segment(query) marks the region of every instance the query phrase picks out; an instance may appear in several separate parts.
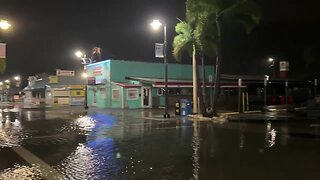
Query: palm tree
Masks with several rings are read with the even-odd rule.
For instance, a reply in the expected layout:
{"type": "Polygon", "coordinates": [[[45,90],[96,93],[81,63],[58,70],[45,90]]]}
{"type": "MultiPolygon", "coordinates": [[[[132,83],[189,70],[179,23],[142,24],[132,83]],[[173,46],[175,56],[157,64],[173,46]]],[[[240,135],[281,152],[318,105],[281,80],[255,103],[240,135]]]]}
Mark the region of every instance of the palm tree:
{"type": "Polygon", "coordinates": [[[222,59],[221,51],[222,33],[222,20],[230,20],[243,25],[248,33],[250,32],[255,25],[259,23],[261,15],[261,11],[257,3],[253,0],[193,0],[198,7],[202,5],[202,8],[193,8],[193,12],[188,14],[196,15],[200,13],[203,15],[202,18],[198,18],[197,24],[200,24],[198,34],[196,39],[202,48],[205,53],[209,52],[205,49],[209,48],[215,52],[216,56],[216,68],[214,84],[215,84],[213,100],[213,104],[214,114],[217,115],[216,111],[217,107],[217,101],[219,93],[220,87],[220,66],[222,59]],[[208,46],[208,42],[207,44],[206,41],[208,35],[208,31],[211,31],[213,42],[214,45],[208,46]]]}
{"type": "MultiPolygon", "coordinates": [[[[187,10],[186,17],[187,15],[187,21],[182,21],[176,25],[176,32],[177,34],[173,42],[173,48],[174,46],[173,54],[176,60],[181,60],[182,55],[186,50],[192,58],[193,70],[193,110],[198,113],[198,96],[200,100],[200,109],[203,115],[206,116],[206,105],[204,101],[204,94],[200,92],[200,86],[197,57],[198,52],[205,53],[206,55],[210,55],[214,54],[213,45],[214,47],[212,36],[208,33],[211,31],[205,31],[205,27],[206,27],[208,23],[207,18],[208,14],[209,14],[206,7],[201,6],[201,4],[197,4],[197,1],[193,0],[187,0],[186,6],[187,10]],[[208,34],[203,33],[207,32],[208,34]]],[[[203,84],[203,88],[205,88],[205,81],[203,84]]],[[[202,78],[205,80],[205,77],[202,78]]]]}
{"type": "Polygon", "coordinates": [[[186,22],[182,21],[176,25],[175,29],[177,34],[173,42],[173,55],[176,60],[180,61],[184,51],[188,51],[191,56],[192,54],[193,74],[193,112],[198,114],[198,71],[196,53],[197,52],[196,47],[194,36],[194,31],[190,24],[186,22]]]}

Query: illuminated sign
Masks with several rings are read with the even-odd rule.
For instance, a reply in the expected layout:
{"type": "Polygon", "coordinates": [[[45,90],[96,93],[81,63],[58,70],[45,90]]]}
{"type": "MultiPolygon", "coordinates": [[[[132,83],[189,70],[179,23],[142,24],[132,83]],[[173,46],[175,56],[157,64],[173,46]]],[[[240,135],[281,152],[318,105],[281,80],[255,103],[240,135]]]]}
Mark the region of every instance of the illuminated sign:
{"type": "Polygon", "coordinates": [[[56,71],[56,75],[59,76],[75,76],[75,71],[69,70],[65,70],[57,69],[56,71]]]}
{"type": "Polygon", "coordinates": [[[102,66],[97,66],[93,68],[93,74],[94,76],[98,76],[102,75],[102,66]]]}

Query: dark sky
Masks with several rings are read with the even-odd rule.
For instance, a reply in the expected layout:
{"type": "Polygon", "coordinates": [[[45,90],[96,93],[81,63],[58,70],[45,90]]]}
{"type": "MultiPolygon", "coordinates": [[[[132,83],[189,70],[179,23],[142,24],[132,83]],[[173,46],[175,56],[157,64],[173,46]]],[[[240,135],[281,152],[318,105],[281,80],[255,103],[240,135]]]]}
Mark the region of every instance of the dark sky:
{"type": "MultiPolygon", "coordinates": [[[[3,77],[19,74],[23,75],[25,79],[29,75],[45,72],[54,73],[56,68],[67,69],[82,69],[81,63],[73,56],[76,49],[85,50],[89,55],[92,47],[97,46],[102,47],[102,58],[107,59],[111,58],[118,59],[163,62],[154,58],[154,43],[162,41],[163,32],[153,32],[149,26],[151,20],[158,17],[165,19],[168,25],[168,43],[171,44],[174,36],[174,26],[177,22],[176,17],[184,19],[185,11],[185,0],[164,0],[158,1],[144,0],[12,0],[0,0],[0,17],[9,19],[14,27],[8,32],[1,32],[0,39],[8,43],[7,65],[7,71],[3,77]]],[[[242,28],[237,26],[226,26],[224,33],[224,54],[223,73],[249,73],[254,74],[266,71],[266,58],[270,56],[280,59],[301,62],[303,48],[307,46],[319,46],[320,18],[317,1],[313,0],[260,0],[263,16],[260,24],[254,29],[250,35],[245,34],[242,28]]],[[[169,62],[175,62],[170,55],[169,62]]],[[[185,62],[190,61],[186,58],[185,62]]],[[[168,51],[171,52],[171,46],[168,51]]]]}

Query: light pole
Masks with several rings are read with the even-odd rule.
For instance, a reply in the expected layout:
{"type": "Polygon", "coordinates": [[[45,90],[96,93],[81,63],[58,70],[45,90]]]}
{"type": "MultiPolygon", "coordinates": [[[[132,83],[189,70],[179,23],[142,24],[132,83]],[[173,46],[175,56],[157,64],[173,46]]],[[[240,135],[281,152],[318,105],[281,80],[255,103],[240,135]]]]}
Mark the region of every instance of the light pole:
{"type": "Polygon", "coordinates": [[[86,109],[86,111],[89,107],[88,108],[87,94],[88,78],[88,76],[86,72],[86,66],[87,64],[91,64],[92,62],[91,58],[87,58],[85,54],[80,51],[76,51],[75,54],[76,56],[82,60],[82,63],[84,67],[84,72],[82,76],[86,80],[85,83],[85,96],[84,109],[86,109]]]}
{"type": "Polygon", "coordinates": [[[274,58],[270,58],[268,59],[269,63],[271,63],[269,67],[272,67],[273,69],[273,78],[277,77],[276,76],[276,72],[275,63],[275,59],[274,58]]]}
{"type": "Polygon", "coordinates": [[[87,90],[88,80],[88,76],[86,72],[85,71],[82,75],[82,76],[85,80],[85,97],[84,108],[87,109],[88,109],[87,96],[87,90]]]}
{"type": "MultiPolygon", "coordinates": [[[[167,54],[167,39],[166,24],[163,25],[164,39],[163,48],[164,68],[165,72],[164,73],[165,96],[165,109],[164,118],[170,118],[170,114],[168,112],[168,71],[167,54]]],[[[154,28],[152,29],[158,30],[162,25],[162,23],[158,20],[153,20],[153,21],[150,25],[154,28]]]]}
{"type": "Polygon", "coordinates": [[[264,78],[264,105],[263,110],[266,111],[267,109],[267,85],[269,80],[269,76],[267,75],[265,75],[264,78]]]}

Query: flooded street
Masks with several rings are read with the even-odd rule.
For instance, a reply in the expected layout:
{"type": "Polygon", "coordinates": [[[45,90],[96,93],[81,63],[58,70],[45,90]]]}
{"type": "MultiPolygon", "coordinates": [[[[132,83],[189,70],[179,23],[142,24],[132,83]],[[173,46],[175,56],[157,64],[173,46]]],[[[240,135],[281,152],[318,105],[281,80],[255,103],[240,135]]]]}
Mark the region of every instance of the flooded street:
{"type": "Polygon", "coordinates": [[[320,121],[316,118],[283,115],[281,119],[272,119],[273,114],[266,116],[271,118],[260,119],[255,117],[234,119],[227,122],[198,121],[194,122],[184,117],[178,117],[165,120],[161,118],[162,110],[106,110],[90,109],[87,115],[78,108],[53,108],[49,109],[2,109],[0,120],[0,179],[160,179],[254,179],[320,179],[320,168],[318,164],[320,157],[320,121]]]}

